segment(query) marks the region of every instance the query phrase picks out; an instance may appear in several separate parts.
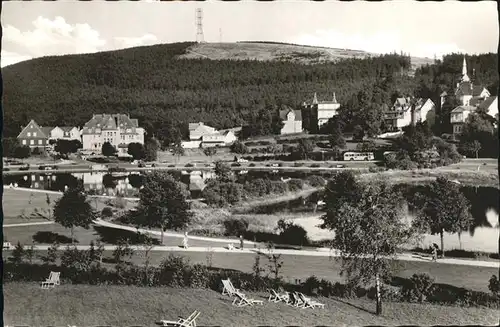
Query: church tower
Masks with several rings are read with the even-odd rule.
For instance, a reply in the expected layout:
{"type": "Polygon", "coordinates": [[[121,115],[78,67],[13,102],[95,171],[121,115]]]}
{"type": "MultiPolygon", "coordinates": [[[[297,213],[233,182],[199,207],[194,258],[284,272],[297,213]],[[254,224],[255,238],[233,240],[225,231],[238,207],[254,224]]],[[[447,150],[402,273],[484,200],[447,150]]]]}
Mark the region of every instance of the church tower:
{"type": "Polygon", "coordinates": [[[464,55],[463,64],[462,73],[462,77],[461,82],[469,82],[470,80],[467,74],[467,68],[466,59],[464,55]]]}

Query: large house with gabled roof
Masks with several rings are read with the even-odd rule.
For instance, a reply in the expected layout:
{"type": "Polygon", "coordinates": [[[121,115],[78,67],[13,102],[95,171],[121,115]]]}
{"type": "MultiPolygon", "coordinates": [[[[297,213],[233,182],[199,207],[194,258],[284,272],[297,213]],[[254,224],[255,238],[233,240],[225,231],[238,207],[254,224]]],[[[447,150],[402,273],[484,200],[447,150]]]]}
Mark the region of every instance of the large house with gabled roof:
{"type": "Polygon", "coordinates": [[[302,120],[302,115],[301,110],[285,109],[279,111],[280,118],[283,122],[283,126],[280,132],[281,135],[288,134],[303,133],[302,120]]]}
{"type": "Polygon", "coordinates": [[[316,118],[317,127],[318,129],[323,125],[328,122],[328,120],[337,115],[341,106],[339,102],[337,101],[335,91],[331,99],[332,100],[328,100],[318,101],[317,93],[314,93],[313,100],[310,102],[303,102],[303,108],[310,113],[316,118]]]}
{"type": "Polygon", "coordinates": [[[80,130],[76,127],[56,127],[42,126],[38,124],[33,120],[29,120],[31,121],[24,127],[20,133],[17,138],[21,145],[29,146],[32,149],[37,148],[41,150],[50,147],[50,140],[64,139],[69,140],[80,140],[80,130]]]}
{"type": "Polygon", "coordinates": [[[144,144],[144,138],[145,130],[139,126],[137,119],[130,118],[130,116],[126,114],[95,114],[83,127],[81,132],[82,138],[83,150],[88,152],[101,153],[102,145],[107,142],[114,146],[117,151],[119,156],[128,156],[128,144],[133,143],[137,143],[144,144]]]}

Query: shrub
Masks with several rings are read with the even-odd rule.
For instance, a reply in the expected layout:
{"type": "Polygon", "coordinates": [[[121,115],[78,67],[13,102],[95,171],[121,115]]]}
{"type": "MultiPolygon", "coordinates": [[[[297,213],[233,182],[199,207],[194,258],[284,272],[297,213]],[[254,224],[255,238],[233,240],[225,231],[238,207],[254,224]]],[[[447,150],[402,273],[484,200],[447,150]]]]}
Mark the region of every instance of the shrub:
{"type": "Polygon", "coordinates": [[[294,165],[294,167],[300,167],[304,166],[304,164],[300,162],[295,162],[294,165]]]}
{"type": "Polygon", "coordinates": [[[491,292],[493,294],[497,296],[500,296],[500,282],[497,276],[493,274],[489,280],[489,283],[488,288],[491,292]]]}
{"type": "Polygon", "coordinates": [[[310,167],[313,168],[319,168],[320,166],[320,164],[314,163],[315,164],[311,164],[310,167]]]}
{"type": "Polygon", "coordinates": [[[270,193],[277,194],[282,194],[287,192],[288,190],[288,188],[287,183],[285,183],[281,181],[271,181],[270,184],[270,193]]]}
{"type": "Polygon", "coordinates": [[[301,245],[299,246],[308,245],[310,243],[308,238],[305,229],[300,226],[296,225],[292,223],[286,222],[281,218],[278,222],[278,226],[277,228],[279,232],[279,236],[280,242],[284,244],[295,245],[301,245]]]}
{"type": "Polygon", "coordinates": [[[190,269],[189,262],[182,257],[170,254],[160,265],[158,273],[158,281],[160,285],[170,286],[177,287],[189,286],[189,275],[190,269]]]}
{"type": "Polygon", "coordinates": [[[416,274],[412,275],[408,284],[403,287],[403,293],[405,298],[409,301],[414,301],[423,302],[431,294],[433,283],[434,285],[434,280],[430,275],[423,273],[425,274],[416,274]]]}
{"type": "Polygon", "coordinates": [[[113,216],[113,211],[111,207],[105,207],[102,209],[101,216],[104,218],[109,218],[113,216]]]}
{"type": "Polygon", "coordinates": [[[247,146],[241,142],[240,141],[236,141],[230,146],[230,150],[232,153],[241,154],[245,154],[249,152],[247,146]]]}
{"type": "Polygon", "coordinates": [[[317,175],[313,175],[308,178],[308,183],[313,187],[317,187],[324,186],[326,183],[325,179],[322,177],[317,175]]]}
{"type": "Polygon", "coordinates": [[[288,181],[288,187],[291,192],[294,192],[302,189],[304,185],[304,184],[303,180],[299,179],[292,179],[288,181]]]}
{"type": "Polygon", "coordinates": [[[252,196],[262,196],[270,193],[271,185],[271,181],[267,179],[259,178],[250,182],[245,183],[244,188],[247,193],[252,196]]]}
{"type": "Polygon", "coordinates": [[[244,219],[237,219],[231,218],[229,219],[228,219],[223,222],[225,230],[225,235],[230,236],[238,236],[242,235],[247,231],[249,224],[249,222],[244,219]]]}
{"type": "Polygon", "coordinates": [[[46,256],[42,256],[41,259],[44,264],[53,264],[56,262],[58,255],[57,253],[59,245],[58,243],[53,243],[48,249],[47,255],[46,256]]]}
{"type": "Polygon", "coordinates": [[[22,263],[25,257],[25,250],[23,246],[21,245],[19,241],[18,242],[12,252],[12,256],[10,258],[9,256],[9,261],[13,263],[18,264],[22,263]]]}

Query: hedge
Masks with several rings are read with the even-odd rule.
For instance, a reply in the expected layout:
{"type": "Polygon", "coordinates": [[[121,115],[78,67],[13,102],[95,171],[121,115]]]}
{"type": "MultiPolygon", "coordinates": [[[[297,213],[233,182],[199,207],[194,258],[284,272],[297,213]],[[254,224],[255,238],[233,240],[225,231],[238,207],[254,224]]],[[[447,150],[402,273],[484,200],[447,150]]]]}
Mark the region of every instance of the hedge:
{"type": "MultiPolygon", "coordinates": [[[[61,284],[121,285],[132,285],[149,287],[160,286],[202,288],[208,288],[219,292],[222,290],[221,279],[230,278],[235,287],[247,291],[265,291],[269,288],[276,288],[280,287],[288,291],[298,291],[308,295],[320,295],[326,297],[363,297],[374,298],[376,290],[372,287],[368,289],[347,284],[335,283],[325,280],[320,280],[313,276],[300,284],[293,284],[263,276],[232,270],[206,267],[198,264],[192,265],[182,257],[171,255],[158,267],[145,267],[127,263],[116,264],[115,269],[105,269],[97,261],[84,270],[73,267],[60,266],[49,264],[36,264],[4,262],[4,282],[20,281],[25,282],[40,282],[46,279],[51,271],[61,271],[61,284]]],[[[499,299],[497,295],[474,291],[442,284],[434,284],[428,290],[426,300],[431,303],[467,306],[484,306],[494,308],[499,308],[499,299]]],[[[406,296],[402,289],[412,288],[412,280],[405,280],[406,284],[401,287],[401,277],[399,285],[382,285],[381,294],[383,299],[387,301],[413,301],[406,296]]]]}

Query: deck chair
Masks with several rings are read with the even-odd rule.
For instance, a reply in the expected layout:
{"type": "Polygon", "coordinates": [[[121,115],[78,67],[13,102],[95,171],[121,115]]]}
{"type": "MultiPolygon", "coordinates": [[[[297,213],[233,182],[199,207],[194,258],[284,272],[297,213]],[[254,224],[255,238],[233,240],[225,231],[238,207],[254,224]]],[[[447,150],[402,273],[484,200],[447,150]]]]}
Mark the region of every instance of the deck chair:
{"type": "Polygon", "coordinates": [[[295,293],[291,293],[292,297],[291,296],[292,300],[291,306],[292,304],[293,306],[303,308],[305,305],[304,301],[301,299],[297,292],[293,292],[295,293]]]}
{"type": "Polygon", "coordinates": [[[196,325],[196,320],[200,313],[199,311],[195,310],[189,317],[185,319],[181,317],[180,316],[178,321],[174,321],[160,320],[164,327],[165,326],[174,326],[191,327],[195,327],[196,325]]]}
{"type": "Polygon", "coordinates": [[[324,308],[325,305],[322,303],[315,301],[310,298],[305,296],[304,294],[299,292],[297,294],[304,303],[303,309],[304,308],[312,308],[314,309],[316,307],[324,308]]]}
{"type": "Polygon", "coordinates": [[[41,288],[44,289],[49,289],[50,287],[54,288],[56,285],[60,285],[60,272],[53,272],[51,271],[49,276],[45,281],[41,283],[41,288]]]}
{"type": "Polygon", "coordinates": [[[248,306],[246,305],[253,306],[254,304],[258,304],[263,305],[263,301],[262,300],[258,300],[247,298],[244,294],[240,293],[235,293],[235,297],[236,296],[232,303],[234,305],[239,307],[248,306]]]}
{"type": "Polygon", "coordinates": [[[238,289],[235,288],[229,279],[225,280],[222,280],[223,285],[223,289],[222,294],[225,295],[233,296],[236,294],[242,294],[242,292],[238,289]]]}
{"type": "Polygon", "coordinates": [[[270,294],[268,300],[268,301],[276,303],[279,302],[284,301],[282,302],[288,303],[289,301],[289,297],[288,293],[280,294],[273,289],[269,289],[270,294]]]}

